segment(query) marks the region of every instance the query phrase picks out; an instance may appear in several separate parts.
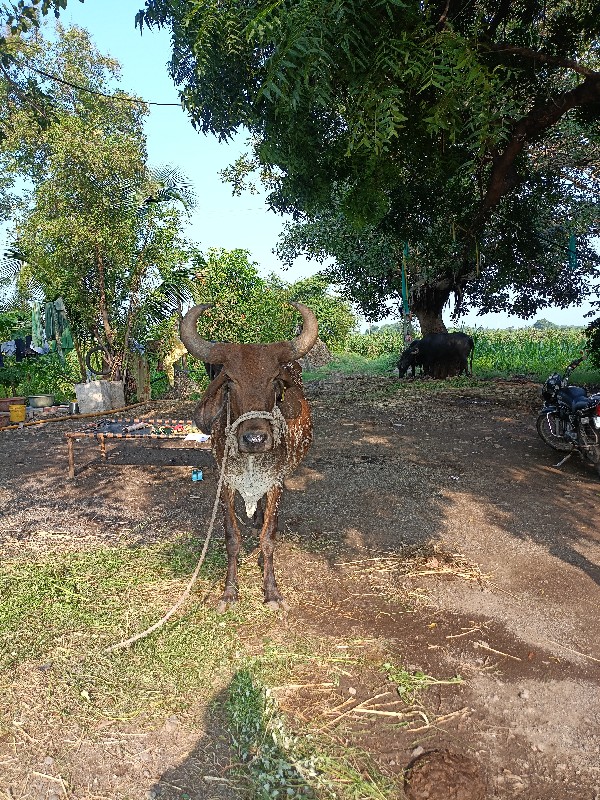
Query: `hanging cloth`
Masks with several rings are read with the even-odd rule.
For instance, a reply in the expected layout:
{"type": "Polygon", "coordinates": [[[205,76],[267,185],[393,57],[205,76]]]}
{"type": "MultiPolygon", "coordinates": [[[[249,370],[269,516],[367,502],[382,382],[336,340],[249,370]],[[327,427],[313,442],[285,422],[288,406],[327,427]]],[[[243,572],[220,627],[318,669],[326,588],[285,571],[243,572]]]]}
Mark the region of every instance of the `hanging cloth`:
{"type": "Polygon", "coordinates": [[[59,356],[64,360],[63,352],[74,349],[74,344],[66,312],[66,307],[61,296],[54,302],[46,303],[44,313],[46,338],[50,344],[50,349],[54,352],[58,352],[59,356]]]}
{"type": "Polygon", "coordinates": [[[19,338],[15,338],[15,358],[16,362],[20,362],[24,360],[25,357],[26,345],[25,339],[19,338]]]}
{"type": "Polygon", "coordinates": [[[59,297],[54,303],[54,307],[56,311],[59,335],[61,340],[61,346],[63,351],[68,351],[74,349],[74,344],[63,298],[59,297]]]}
{"type": "Polygon", "coordinates": [[[403,308],[404,317],[409,315],[407,283],[407,264],[409,253],[409,246],[407,241],[404,244],[402,259],[402,280],[401,284],[403,308]]]}
{"type": "Polygon", "coordinates": [[[31,345],[33,349],[39,350],[43,348],[44,342],[44,327],[42,322],[41,307],[40,303],[34,302],[32,306],[32,330],[31,345]]]}
{"type": "Polygon", "coordinates": [[[45,304],[44,313],[44,324],[46,340],[50,343],[54,342],[55,337],[55,311],[53,303],[49,302],[45,304]]]}
{"type": "Polygon", "coordinates": [[[53,301],[45,304],[45,331],[49,346],[50,352],[58,353],[59,357],[64,361],[64,357],[61,344],[61,334],[59,328],[58,314],[53,301]]]}

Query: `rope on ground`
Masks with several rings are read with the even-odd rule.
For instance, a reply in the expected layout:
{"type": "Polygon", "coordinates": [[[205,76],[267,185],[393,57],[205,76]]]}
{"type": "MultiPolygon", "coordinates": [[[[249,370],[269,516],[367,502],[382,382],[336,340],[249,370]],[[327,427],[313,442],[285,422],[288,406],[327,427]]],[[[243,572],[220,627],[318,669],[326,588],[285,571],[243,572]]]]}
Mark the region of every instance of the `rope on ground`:
{"type": "Polygon", "coordinates": [[[237,442],[235,438],[235,432],[240,423],[250,418],[262,418],[271,420],[276,429],[275,438],[279,438],[285,430],[286,422],[279,408],[275,406],[272,412],[248,412],[240,416],[231,424],[229,423],[230,411],[228,402],[227,407],[227,423],[224,453],[210,523],[200,557],[195,569],[186,587],[178,600],[162,618],[145,630],[125,640],[104,649],[103,653],[109,653],[129,647],[138,641],[146,637],[164,625],[183,604],[190,594],[205,558],[213,531],[220,496],[223,483],[228,455],[230,450],[237,446],[237,442]]]}

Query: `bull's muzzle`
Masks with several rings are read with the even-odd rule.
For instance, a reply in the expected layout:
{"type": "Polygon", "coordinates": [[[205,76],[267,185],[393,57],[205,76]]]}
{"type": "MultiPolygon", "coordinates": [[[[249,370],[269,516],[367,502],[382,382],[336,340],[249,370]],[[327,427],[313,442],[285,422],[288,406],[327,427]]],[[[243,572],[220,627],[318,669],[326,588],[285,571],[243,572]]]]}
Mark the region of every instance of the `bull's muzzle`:
{"type": "Polygon", "coordinates": [[[270,451],[273,447],[273,435],[269,424],[259,427],[255,425],[246,429],[241,430],[238,434],[238,446],[240,452],[251,453],[258,453],[270,451]]]}

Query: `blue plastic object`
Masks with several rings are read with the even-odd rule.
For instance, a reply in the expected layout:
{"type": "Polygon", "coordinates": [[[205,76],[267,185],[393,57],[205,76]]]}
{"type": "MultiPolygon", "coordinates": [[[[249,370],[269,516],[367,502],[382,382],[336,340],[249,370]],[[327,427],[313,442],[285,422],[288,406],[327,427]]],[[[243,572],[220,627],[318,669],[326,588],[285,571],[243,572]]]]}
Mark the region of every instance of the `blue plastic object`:
{"type": "Polygon", "coordinates": [[[203,480],[203,474],[201,469],[193,469],[192,472],[192,481],[199,481],[203,480]]]}

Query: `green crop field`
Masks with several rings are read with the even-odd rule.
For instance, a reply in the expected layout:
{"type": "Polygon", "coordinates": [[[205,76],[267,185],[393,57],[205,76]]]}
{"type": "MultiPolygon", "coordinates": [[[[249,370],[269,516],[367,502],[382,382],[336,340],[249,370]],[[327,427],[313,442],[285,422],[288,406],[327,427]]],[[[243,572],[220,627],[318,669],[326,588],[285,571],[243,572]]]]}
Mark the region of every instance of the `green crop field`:
{"type": "MultiPolygon", "coordinates": [[[[475,342],[473,365],[474,375],[481,377],[496,377],[525,376],[543,381],[550,373],[563,370],[570,361],[580,356],[585,347],[583,328],[556,328],[542,331],[531,328],[498,330],[479,328],[464,328],[464,332],[472,336],[475,342]]],[[[370,334],[359,334],[349,337],[345,355],[340,359],[347,364],[354,359],[357,367],[359,362],[372,365],[366,370],[384,373],[393,370],[403,348],[401,332],[387,330],[370,334]]],[[[576,372],[578,382],[598,382],[600,377],[597,372],[584,364],[576,372]]]]}

